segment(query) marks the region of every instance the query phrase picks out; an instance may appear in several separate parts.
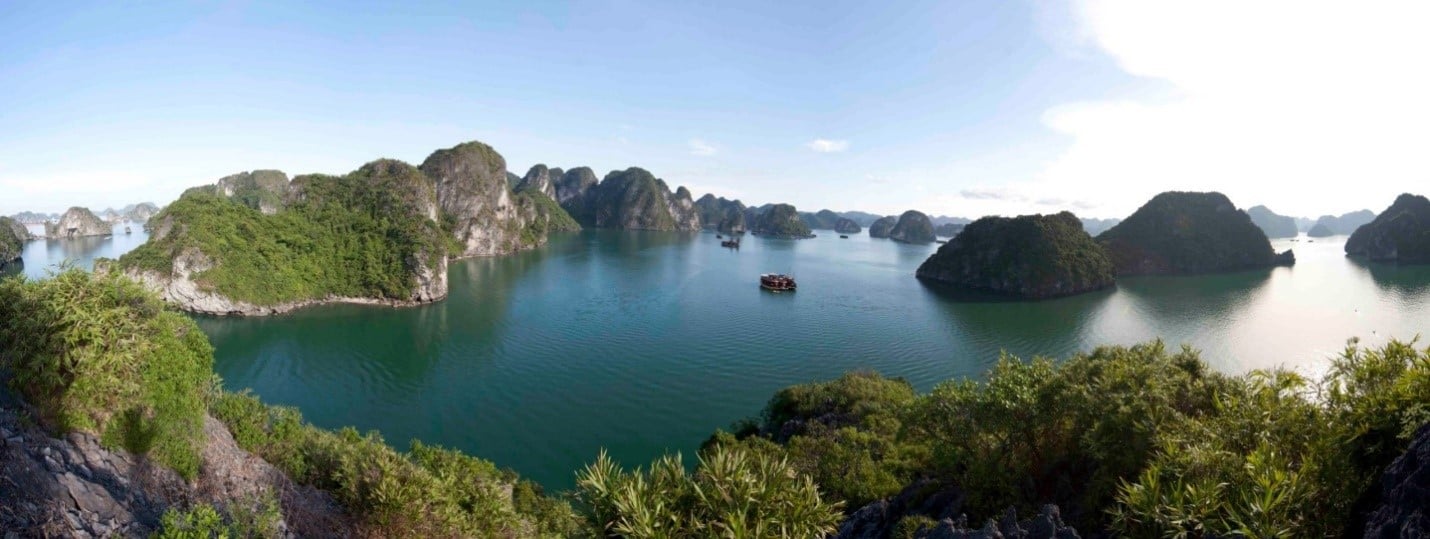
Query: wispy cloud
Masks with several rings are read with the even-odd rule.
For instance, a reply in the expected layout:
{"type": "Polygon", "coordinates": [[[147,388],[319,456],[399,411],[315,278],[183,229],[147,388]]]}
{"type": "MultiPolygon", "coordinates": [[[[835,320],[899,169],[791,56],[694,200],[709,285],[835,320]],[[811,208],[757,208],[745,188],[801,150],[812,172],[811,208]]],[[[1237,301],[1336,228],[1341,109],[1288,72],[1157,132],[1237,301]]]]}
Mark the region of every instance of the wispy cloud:
{"type": "Polygon", "coordinates": [[[961,190],[959,194],[963,199],[997,201],[1057,208],[1073,208],[1083,210],[1097,208],[1097,204],[1082,200],[1042,196],[1033,196],[1028,194],[1029,190],[1012,187],[997,187],[995,188],[973,188],[961,190]]]}
{"type": "Polygon", "coordinates": [[[716,147],[699,138],[689,140],[688,144],[690,153],[697,156],[710,156],[714,155],[719,151],[716,147]]]}
{"type": "Polygon", "coordinates": [[[1430,14],[1430,4],[1419,2],[1354,3],[1273,1],[1158,2],[1147,0],[1076,0],[1073,5],[1084,43],[1093,52],[1108,55],[1125,73],[1170,86],[1164,97],[1140,98],[1136,95],[1056,106],[1043,115],[1045,126],[1070,138],[1069,148],[1044,168],[1039,179],[1067,199],[1070,191],[1099,194],[1099,202],[1128,211],[1159,189],[1226,191],[1240,207],[1271,201],[1294,212],[1384,204],[1406,185],[1421,185],[1430,173],[1424,150],[1430,143],[1430,77],[1410,66],[1423,64],[1424,51],[1430,50],[1430,35],[1421,28],[1430,14]],[[1355,189],[1300,189],[1308,185],[1343,185],[1353,177],[1355,189]],[[1275,39],[1268,39],[1267,28],[1275,28],[1275,39]]]}
{"type": "Polygon", "coordinates": [[[834,153],[843,152],[847,150],[849,146],[849,141],[845,140],[815,139],[805,144],[805,147],[816,152],[823,153],[834,153]]]}
{"type": "Polygon", "coordinates": [[[882,185],[887,184],[891,181],[885,177],[878,176],[872,175],[866,175],[866,178],[870,183],[882,185]]]}

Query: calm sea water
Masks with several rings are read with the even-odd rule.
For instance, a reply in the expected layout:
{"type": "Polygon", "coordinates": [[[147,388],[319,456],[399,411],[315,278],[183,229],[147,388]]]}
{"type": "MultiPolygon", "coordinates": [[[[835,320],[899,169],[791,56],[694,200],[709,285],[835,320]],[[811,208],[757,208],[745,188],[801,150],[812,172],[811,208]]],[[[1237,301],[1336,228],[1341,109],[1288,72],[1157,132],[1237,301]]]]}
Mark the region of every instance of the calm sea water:
{"type": "MultiPolygon", "coordinates": [[[[715,429],[757,412],[778,388],[865,369],[907,378],[922,390],[946,379],[981,375],[1004,350],[1015,355],[1063,357],[1102,344],[1129,344],[1156,338],[1196,346],[1214,367],[1229,372],[1282,365],[1314,373],[1354,335],[1374,344],[1393,336],[1409,339],[1430,327],[1430,267],[1367,266],[1342,256],[1343,238],[1306,242],[1275,241],[1277,249],[1296,248],[1296,267],[1213,276],[1122,279],[1115,290],[1044,302],[991,302],[924,285],[912,277],[915,269],[935,248],[856,236],[843,240],[832,234],[799,241],[748,238],[739,252],[720,248],[713,234],[588,231],[556,238],[543,249],[505,257],[462,261],[452,264],[450,297],[440,304],[411,310],[327,305],[276,318],[197,320],[217,348],[217,368],[230,389],[251,388],[268,402],[296,406],[318,426],[378,429],[399,448],[412,438],[467,450],[554,488],[568,488],[576,471],[603,447],[628,465],[644,464],[665,451],[691,451],[715,429]],[[797,293],[773,294],[756,287],[758,273],[793,272],[801,285],[797,293]]],[[[65,242],[39,242],[47,253],[74,253],[65,242]]],[[[95,247],[115,256],[121,237],[95,247]]]]}

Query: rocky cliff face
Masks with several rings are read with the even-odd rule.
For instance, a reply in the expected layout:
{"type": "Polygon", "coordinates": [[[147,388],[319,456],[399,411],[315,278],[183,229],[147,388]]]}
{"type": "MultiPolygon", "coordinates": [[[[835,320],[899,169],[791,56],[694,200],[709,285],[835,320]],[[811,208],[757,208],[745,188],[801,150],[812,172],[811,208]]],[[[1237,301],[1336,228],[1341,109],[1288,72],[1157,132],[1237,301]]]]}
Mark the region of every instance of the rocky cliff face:
{"type": "Polygon", "coordinates": [[[553,199],[557,198],[555,186],[555,180],[561,178],[564,173],[560,168],[549,169],[545,164],[539,164],[532,167],[514,190],[521,191],[540,192],[553,199]]]}
{"type": "Polygon", "coordinates": [[[1364,525],[1364,537],[1368,539],[1393,539],[1415,537],[1430,537],[1430,423],[1418,429],[1413,441],[1404,454],[1394,460],[1383,473],[1379,486],[1379,504],[1369,515],[1364,525]]]}
{"type": "Polygon", "coordinates": [[[25,242],[31,239],[27,229],[20,223],[8,217],[0,217],[0,269],[21,257],[25,242]]]}
{"type": "Polygon", "coordinates": [[[1268,238],[1292,238],[1298,235],[1297,225],[1294,218],[1276,214],[1264,205],[1260,205],[1248,209],[1247,213],[1253,223],[1265,233],[1268,238]]]}
{"type": "Polygon", "coordinates": [[[125,219],[138,223],[145,223],[155,214],[161,210],[156,204],[145,202],[128,206],[122,210],[123,215],[125,219]]]}
{"type": "Polygon", "coordinates": [[[0,411],[0,483],[8,486],[0,490],[0,528],[23,537],[146,537],[158,530],[162,514],[170,508],[183,509],[200,502],[221,507],[275,500],[288,521],[280,517],[267,532],[282,536],[338,537],[355,532],[342,509],[328,494],[308,487],[300,487],[271,465],[239,448],[226,428],[212,417],[204,420],[205,443],[199,475],[190,483],[173,471],[121,450],[105,449],[94,435],[74,432],[59,439],[20,419],[24,407],[8,397],[0,411]]]}
{"type": "Polygon", "coordinates": [[[564,209],[569,205],[584,205],[585,198],[593,187],[599,183],[599,179],[589,167],[577,167],[565,172],[559,179],[555,180],[555,188],[556,194],[554,198],[564,209]]]}
{"type": "Polygon", "coordinates": [[[1044,299],[1072,295],[1107,288],[1114,284],[1113,266],[1103,251],[1083,229],[1078,219],[1072,213],[1065,212],[1055,215],[1032,215],[1013,218],[986,217],[967,225],[962,232],[942,246],[917,269],[916,276],[921,279],[945,283],[957,287],[1031,299],[1044,299]]]}
{"type": "Polygon", "coordinates": [[[1097,237],[1098,242],[1105,248],[1119,275],[1170,274],[1187,274],[1232,271],[1270,267],[1291,257],[1278,258],[1264,233],[1252,223],[1249,215],[1238,210],[1224,194],[1213,192],[1168,192],[1157,195],[1125,220],[1097,237]]]}
{"type": "Polygon", "coordinates": [[[746,207],[738,200],[729,200],[722,197],[718,198],[711,194],[706,194],[694,203],[701,223],[704,228],[714,229],[724,234],[739,234],[745,232],[748,228],[748,222],[746,218],[746,207]]]}
{"type": "Polygon", "coordinates": [[[780,238],[800,239],[813,237],[809,228],[802,219],[794,206],[787,204],[775,204],[760,213],[753,227],[753,232],[758,235],[780,238]]]}
{"type": "Polygon", "coordinates": [[[875,220],[869,227],[869,236],[876,238],[889,238],[890,233],[898,222],[898,218],[893,216],[887,216],[875,220]]]}
{"type": "Polygon", "coordinates": [[[59,239],[91,236],[102,236],[112,234],[112,228],[110,224],[101,219],[88,209],[80,207],[72,207],[60,217],[57,223],[46,223],[46,236],[59,239]]]}
{"type": "Polygon", "coordinates": [[[221,178],[213,185],[193,188],[189,191],[207,191],[241,203],[268,215],[276,213],[282,209],[289,194],[290,181],[285,173],[275,170],[255,170],[250,172],[243,172],[221,178]]]}
{"type": "Polygon", "coordinates": [[[834,228],[835,231],[842,234],[856,234],[861,232],[862,228],[858,223],[851,219],[840,217],[835,221],[834,228]]]}
{"type": "Polygon", "coordinates": [[[932,223],[926,214],[913,210],[909,210],[902,214],[893,228],[889,233],[889,238],[897,241],[909,243],[930,243],[936,240],[932,223]]]}
{"type": "MultiPolygon", "coordinates": [[[[437,199],[441,209],[440,218],[462,247],[459,257],[500,255],[545,244],[545,235],[521,234],[543,218],[535,206],[523,205],[514,199],[506,181],[506,164],[504,158],[488,145],[473,141],[435,152],[428,157],[419,168],[435,185],[437,199]]],[[[531,183],[543,194],[550,182],[548,170],[542,165],[531,183]],[[547,173],[544,181],[541,172],[547,173]]]]}
{"type": "Polygon", "coordinates": [[[672,193],[665,182],[643,169],[634,167],[621,171],[612,171],[596,185],[585,184],[579,177],[570,182],[562,181],[563,186],[574,182],[576,189],[558,187],[558,200],[565,199],[561,206],[584,226],[611,228],[650,230],[699,230],[701,226],[699,213],[689,191],[683,188],[672,193]],[[584,184],[584,194],[578,193],[584,184]]]}
{"type": "Polygon", "coordinates": [[[1402,193],[1393,204],[1371,222],[1360,227],[1349,237],[1345,245],[1345,251],[1348,255],[1362,257],[1374,261],[1420,264],[1430,263],[1430,200],[1423,196],[1402,193]]]}
{"type": "Polygon", "coordinates": [[[1056,505],[1046,505],[1032,518],[1019,520],[1014,509],[1010,508],[998,519],[987,518],[982,526],[971,525],[964,511],[967,496],[957,488],[943,487],[931,481],[918,481],[907,487],[896,496],[870,503],[850,514],[840,526],[834,539],[878,539],[910,537],[920,539],[1076,539],[1080,537],[1075,529],[1063,523],[1059,509],[1056,505]],[[933,524],[920,528],[900,524],[906,517],[921,516],[930,520],[933,524]]]}

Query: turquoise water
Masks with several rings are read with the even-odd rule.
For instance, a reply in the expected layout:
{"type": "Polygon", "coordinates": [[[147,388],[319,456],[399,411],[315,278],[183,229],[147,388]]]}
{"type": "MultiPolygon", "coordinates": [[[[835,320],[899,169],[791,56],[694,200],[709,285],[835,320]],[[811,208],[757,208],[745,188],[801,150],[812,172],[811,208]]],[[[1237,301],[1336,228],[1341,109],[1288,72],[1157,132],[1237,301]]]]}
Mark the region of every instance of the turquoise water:
{"type": "Polygon", "coordinates": [[[860,235],[842,240],[832,233],[808,240],[747,239],[739,252],[720,248],[713,234],[588,231],[557,238],[543,249],[505,257],[467,260],[452,264],[450,297],[439,305],[407,309],[325,305],[277,318],[197,319],[217,349],[217,368],[230,389],[251,388],[268,402],[298,406],[316,425],[379,430],[399,448],[413,437],[475,453],[556,489],[571,486],[572,473],[604,447],[627,465],[644,464],[664,451],[691,451],[715,429],[755,413],[778,388],[866,368],[907,378],[922,390],[949,378],[980,375],[1005,350],[1016,355],[1061,357],[1102,344],[1128,344],[1155,338],[1197,346],[1213,367],[1230,372],[1283,365],[1314,373],[1354,335],[1374,344],[1392,336],[1410,338],[1430,327],[1430,267],[1363,266],[1342,256],[1343,238],[1305,242],[1275,241],[1278,250],[1294,246],[1299,261],[1295,267],[1225,275],[1123,279],[1114,290],[1043,302],[996,302],[924,285],[911,275],[937,245],[907,245],[860,235]],[[757,274],[775,271],[795,274],[800,291],[775,295],[757,288],[757,274]]]}

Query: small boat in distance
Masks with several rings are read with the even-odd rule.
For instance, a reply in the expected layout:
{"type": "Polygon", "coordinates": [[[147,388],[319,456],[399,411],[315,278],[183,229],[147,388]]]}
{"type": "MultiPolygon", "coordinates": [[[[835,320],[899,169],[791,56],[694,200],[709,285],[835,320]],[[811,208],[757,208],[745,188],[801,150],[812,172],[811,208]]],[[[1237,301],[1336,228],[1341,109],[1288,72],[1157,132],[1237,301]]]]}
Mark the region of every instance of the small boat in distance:
{"type": "Polygon", "coordinates": [[[848,239],[849,236],[847,235],[841,234],[839,237],[842,239],[848,239]]]}
{"type": "Polygon", "coordinates": [[[716,235],[717,239],[721,239],[724,237],[720,234],[718,234],[716,235]]]}
{"type": "Polygon", "coordinates": [[[765,289],[777,292],[786,291],[796,291],[796,284],[793,277],[785,274],[762,274],[760,277],[760,286],[765,289]]]}
{"type": "Polygon", "coordinates": [[[724,247],[736,249],[739,249],[740,245],[740,242],[737,238],[733,238],[728,240],[724,240],[721,242],[721,246],[724,247]]]}
{"type": "Polygon", "coordinates": [[[131,227],[127,226],[124,228],[125,234],[131,234],[131,227]]]}

